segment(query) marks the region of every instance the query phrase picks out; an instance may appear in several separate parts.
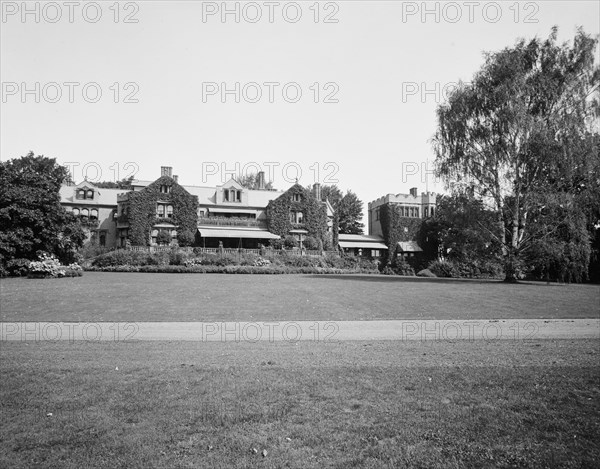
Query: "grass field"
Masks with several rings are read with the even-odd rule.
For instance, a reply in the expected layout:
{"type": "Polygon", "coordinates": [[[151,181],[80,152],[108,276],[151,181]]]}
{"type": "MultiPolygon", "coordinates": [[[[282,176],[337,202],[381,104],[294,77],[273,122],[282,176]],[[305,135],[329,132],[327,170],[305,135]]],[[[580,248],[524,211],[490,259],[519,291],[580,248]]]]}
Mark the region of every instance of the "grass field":
{"type": "MultiPolygon", "coordinates": [[[[595,467],[600,456],[600,355],[599,340],[567,340],[324,342],[49,342],[0,342],[0,468],[246,468],[329,468],[595,467]]],[[[278,276],[177,274],[87,273],[81,278],[50,280],[3,279],[0,285],[1,321],[247,321],[292,320],[598,318],[599,288],[591,285],[504,284],[500,282],[414,279],[379,276],[278,276]]]]}
{"type": "Polygon", "coordinates": [[[0,395],[2,425],[0,431],[0,467],[13,468],[45,467],[78,468],[144,468],[251,467],[270,468],[507,467],[595,467],[600,457],[600,354],[597,341],[575,341],[436,343],[359,342],[302,344],[194,343],[18,343],[2,344],[0,395]]]}
{"type": "Polygon", "coordinates": [[[496,281],[471,281],[393,277],[372,275],[272,275],[175,274],[112,273],[87,272],[80,278],[41,280],[13,278],[0,281],[0,321],[188,321],[242,320],[255,321],[288,320],[450,319],[576,318],[591,318],[600,316],[600,285],[568,285],[533,283],[511,285],[496,281]]]}

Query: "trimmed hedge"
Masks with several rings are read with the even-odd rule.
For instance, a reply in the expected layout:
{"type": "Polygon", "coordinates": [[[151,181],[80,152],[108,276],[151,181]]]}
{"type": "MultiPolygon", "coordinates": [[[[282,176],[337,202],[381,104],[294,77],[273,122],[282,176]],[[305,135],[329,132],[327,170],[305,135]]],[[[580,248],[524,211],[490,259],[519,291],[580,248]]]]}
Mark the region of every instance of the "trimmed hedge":
{"type": "Polygon", "coordinates": [[[266,259],[255,254],[244,254],[240,255],[228,254],[221,255],[204,253],[196,254],[174,249],[166,252],[152,253],[124,250],[116,250],[97,256],[91,263],[91,268],[100,270],[115,267],[178,266],[186,268],[201,268],[209,266],[224,267],[230,267],[241,266],[267,268],[277,268],[282,267],[294,269],[335,269],[340,271],[369,272],[378,273],[378,263],[374,260],[357,257],[326,255],[319,257],[294,255],[284,252],[279,255],[266,259]]]}
{"type": "Polygon", "coordinates": [[[114,272],[166,273],[211,273],[234,274],[331,274],[366,273],[371,274],[375,272],[371,271],[349,271],[341,269],[332,268],[310,267],[270,266],[258,267],[260,266],[243,266],[239,265],[227,266],[205,265],[181,266],[168,265],[162,266],[148,265],[142,266],[122,265],[124,266],[89,267],[85,270],[91,271],[114,272]]]}

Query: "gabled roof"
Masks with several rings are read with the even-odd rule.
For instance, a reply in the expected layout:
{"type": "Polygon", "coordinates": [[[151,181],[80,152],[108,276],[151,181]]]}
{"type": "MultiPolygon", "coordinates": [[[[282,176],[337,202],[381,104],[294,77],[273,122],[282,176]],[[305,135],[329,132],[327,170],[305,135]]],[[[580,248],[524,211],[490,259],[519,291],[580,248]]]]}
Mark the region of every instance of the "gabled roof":
{"type": "Polygon", "coordinates": [[[408,241],[406,242],[398,242],[398,246],[402,252],[421,252],[423,251],[416,241],[408,241]]]}
{"type": "Polygon", "coordinates": [[[89,206],[117,206],[117,195],[125,191],[122,189],[114,189],[98,188],[92,183],[88,181],[83,181],[78,184],[69,186],[65,185],[61,186],[60,191],[61,203],[68,204],[77,204],[89,206]],[[75,194],[78,189],[89,189],[94,190],[94,199],[76,199],[75,194]]]}
{"type": "MultiPolygon", "coordinates": [[[[219,206],[244,207],[251,207],[266,208],[270,200],[274,200],[284,193],[284,191],[262,190],[254,190],[243,188],[235,179],[231,179],[223,185],[214,187],[182,185],[182,187],[192,195],[197,196],[201,207],[219,206]],[[247,195],[247,203],[242,205],[237,202],[219,202],[217,205],[216,196],[217,189],[224,187],[230,188],[232,186],[237,187],[244,191],[247,195]]],[[[133,180],[131,186],[142,187],[146,187],[155,181],[133,180]]]]}
{"type": "Polygon", "coordinates": [[[225,188],[235,188],[241,190],[245,188],[235,179],[231,177],[227,182],[222,185],[216,187],[225,188]]]}

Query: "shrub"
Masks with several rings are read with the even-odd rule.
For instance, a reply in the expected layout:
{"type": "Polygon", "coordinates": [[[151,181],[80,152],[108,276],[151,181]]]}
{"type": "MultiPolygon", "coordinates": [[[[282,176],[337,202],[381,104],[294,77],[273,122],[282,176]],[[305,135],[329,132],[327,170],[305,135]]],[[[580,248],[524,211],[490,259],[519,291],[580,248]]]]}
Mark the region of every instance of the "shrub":
{"type": "Polygon", "coordinates": [[[156,241],[158,245],[168,245],[170,244],[172,240],[172,236],[166,231],[161,231],[158,233],[156,241]]]}
{"type": "Polygon", "coordinates": [[[287,236],[286,236],[283,243],[286,248],[294,248],[298,246],[298,241],[295,236],[289,235],[287,236]]]}
{"type": "Polygon", "coordinates": [[[26,276],[28,272],[29,268],[30,260],[19,258],[15,258],[17,259],[12,259],[7,262],[6,267],[6,271],[7,275],[14,276],[26,276]]]}
{"type": "Polygon", "coordinates": [[[76,263],[72,263],[67,266],[60,265],[58,259],[52,255],[45,253],[41,253],[39,256],[39,261],[33,261],[29,263],[28,272],[28,277],[33,278],[45,278],[68,277],[78,277],[82,275],[82,268],[76,263]]]}
{"type": "Polygon", "coordinates": [[[429,270],[438,277],[453,278],[459,277],[459,272],[456,266],[453,262],[445,260],[435,260],[430,263],[428,267],[429,270]]]}
{"type": "Polygon", "coordinates": [[[417,276],[422,277],[428,277],[432,278],[437,277],[435,274],[428,269],[423,269],[417,273],[417,276]]]}
{"type": "Polygon", "coordinates": [[[282,249],[282,248],[284,244],[284,240],[282,239],[275,239],[270,241],[270,246],[274,249],[282,249]]]}
{"type": "Polygon", "coordinates": [[[314,237],[312,236],[307,236],[303,241],[303,247],[308,250],[321,250],[322,248],[322,243],[314,237]]]}
{"type": "Polygon", "coordinates": [[[400,257],[395,259],[391,267],[394,272],[398,275],[407,276],[414,276],[415,274],[413,267],[404,259],[400,257]]]}

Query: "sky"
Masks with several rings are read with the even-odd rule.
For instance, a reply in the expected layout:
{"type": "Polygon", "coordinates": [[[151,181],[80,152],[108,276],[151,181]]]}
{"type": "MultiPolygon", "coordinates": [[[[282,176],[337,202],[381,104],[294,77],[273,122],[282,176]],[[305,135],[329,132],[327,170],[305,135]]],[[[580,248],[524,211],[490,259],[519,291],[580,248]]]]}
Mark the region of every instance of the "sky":
{"type": "Polygon", "coordinates": [[[234,173],[264,171],[277,189],[287,189],[297,180],[302,184],[336,184],[343,190],[353,190],[365,204],[388,193],[408,193],[410,188],[444,192],[443,181],[434,180],[431,139],[436,129],[436,108],[458,80],[469,81],[483,63],[483,54],[513,45],[518,38],[548,37],[552,26],[558,25],[560,42],[572,40],[578,27],[597,36],[600,32],[600,1],[405,2],[401,1],[282,1],[246,2],[158,1],[112,2],[2,2],[0,41],[0,78],[2,85],[0,120],[0,157],[2,161],[34,152],[69,166],[75,180],[112,181],[130,176],[151,181],[160,176],[160,166],[171,166],[183,185],[220,185],[234,173]]]}

